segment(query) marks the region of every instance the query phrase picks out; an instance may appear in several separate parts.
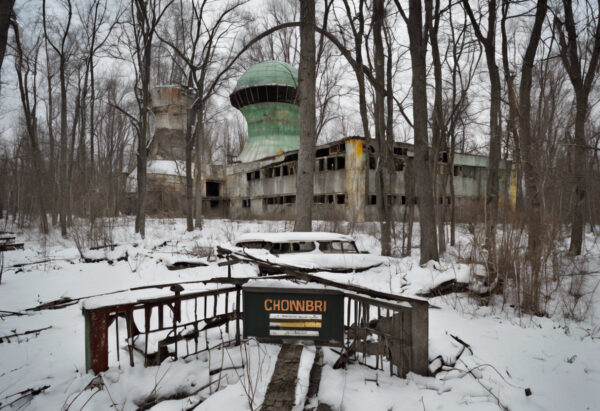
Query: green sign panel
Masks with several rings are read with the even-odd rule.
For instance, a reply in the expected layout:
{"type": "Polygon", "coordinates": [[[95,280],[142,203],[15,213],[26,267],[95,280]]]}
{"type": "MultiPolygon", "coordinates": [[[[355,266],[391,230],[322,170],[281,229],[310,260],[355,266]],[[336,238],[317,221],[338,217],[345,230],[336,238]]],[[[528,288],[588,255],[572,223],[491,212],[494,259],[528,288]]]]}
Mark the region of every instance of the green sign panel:
{"type": "Polygon", "coordinates": [[[343,339],[343,314],[344,300],[343,293],[331,290],[317,289],[263,287],[247,287],[243,289],[244,338],[252,336],[264,341],[299,340],[311,340],[324,345],[342,345],[343,339]]]}

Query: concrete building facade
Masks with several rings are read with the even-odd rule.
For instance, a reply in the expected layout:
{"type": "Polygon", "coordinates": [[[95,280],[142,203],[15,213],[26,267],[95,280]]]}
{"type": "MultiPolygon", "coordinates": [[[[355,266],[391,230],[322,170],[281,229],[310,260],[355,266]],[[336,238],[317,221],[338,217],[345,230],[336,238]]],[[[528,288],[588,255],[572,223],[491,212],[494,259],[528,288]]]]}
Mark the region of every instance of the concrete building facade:
{"type": "MultiPolygon", "coordinates": [[[[294,219],[296,211],[296,177],[299,141],[299,114],[296,99],[297,70],[285,63],[269,61],[257,64],[241,76],[230,97],[231,104],[241,111],[247,121],[249,138],[236,163],[225,165],[207,165],[202,169],[203,191],[203,211],[206,217],[225,217],[237,219],[294,219]]],[[[393,219],[402,220],[407,209],[407,172],[413,157],[413,145],[402,143],[394,143],[392,159],[393,170],[389,170],[389,191],[384,199],[377,198],[375,191],[375,148],[361,137],[353,136],[318,146],[315,151],[313,218],[327,220],[368,221],[377,219],[376,203],[384,200],[391,208],[393,219]]],[[[185,167],[181,153],[185,112],[191,101],[185,94],[158,88],[153,93],[153,111],[157,117],[157,131],[150,147],[148,174],[149,185],[158,197],[171,199],[158,207],[161,211],[183,215],[185,196],[185,167]]],[[[445,207],[450,206],[449,172],[453,175],[457,220],[469,220],[474,213],[482,210],[486,189],[488,158],[480,155],[455,154],[453,167],[449,166],[447,153],[440,153],[437,177],[438,192],[445,192],[436,200],[445,207]],[[445,182],[446,190],[440,190],[445,182]]],[[[501,166],[501,201],[508,201],[514,206],[516,191],[510,165],[503,162],[501,166]]],[[[130,181],[135,170],[129,176],[130,181]]]]}

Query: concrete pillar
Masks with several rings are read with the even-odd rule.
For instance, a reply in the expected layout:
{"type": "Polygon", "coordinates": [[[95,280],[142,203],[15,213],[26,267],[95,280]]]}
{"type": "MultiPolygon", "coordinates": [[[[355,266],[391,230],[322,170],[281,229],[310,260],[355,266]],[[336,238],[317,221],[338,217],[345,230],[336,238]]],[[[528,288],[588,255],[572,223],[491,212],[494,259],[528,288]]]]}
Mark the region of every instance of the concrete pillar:
{"type": "Polygon", "coordinates": [[[345,154],[345,162],[346,178],[345,180],[346,202],[349,220],[355,222],[365,222],[365,169],[367,162],[366,150],[364,148],[364,140],[359,138],[346,139],[345,154]]]}

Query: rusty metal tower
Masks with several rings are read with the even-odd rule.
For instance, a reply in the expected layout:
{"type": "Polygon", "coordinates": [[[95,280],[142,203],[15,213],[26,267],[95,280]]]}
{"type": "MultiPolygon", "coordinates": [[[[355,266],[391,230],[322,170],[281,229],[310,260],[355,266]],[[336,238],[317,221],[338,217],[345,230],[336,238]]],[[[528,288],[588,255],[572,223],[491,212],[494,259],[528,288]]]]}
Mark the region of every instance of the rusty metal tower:
{"type": "Polygon", "coordinates": [[[298,80],[298,70],[286,63],[275,61],[267,61],[252,66],[240,77],[234,90],[230,96],[231,104],[242,112],[248,124],[248,140],[239,157],[240,162],[250,162],[289,151],[298,150],[299,146],[299,127],[300,121],[299,108],[296,99],[296,92],[298,80]]]}

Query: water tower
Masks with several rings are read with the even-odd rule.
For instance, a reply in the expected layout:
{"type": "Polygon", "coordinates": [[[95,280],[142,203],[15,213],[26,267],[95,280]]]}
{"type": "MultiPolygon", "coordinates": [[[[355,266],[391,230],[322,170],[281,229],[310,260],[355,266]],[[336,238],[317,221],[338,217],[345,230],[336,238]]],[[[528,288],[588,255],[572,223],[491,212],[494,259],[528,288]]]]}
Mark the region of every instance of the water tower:
{"type": "Polygon", "coordinates": [[[300,120],[299,109],[296,99],[296,90],[298,82],[298,70],[286,63],[275,61],[266,61],[252,66],[240,77],[234,90],[230,97],[231,104],[242,112],[248,125],[248,141],[238,158],[242,162],[250,162],[282,153],[299,149],[299,128],[300,120]]]}

